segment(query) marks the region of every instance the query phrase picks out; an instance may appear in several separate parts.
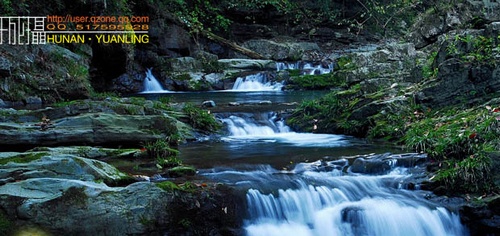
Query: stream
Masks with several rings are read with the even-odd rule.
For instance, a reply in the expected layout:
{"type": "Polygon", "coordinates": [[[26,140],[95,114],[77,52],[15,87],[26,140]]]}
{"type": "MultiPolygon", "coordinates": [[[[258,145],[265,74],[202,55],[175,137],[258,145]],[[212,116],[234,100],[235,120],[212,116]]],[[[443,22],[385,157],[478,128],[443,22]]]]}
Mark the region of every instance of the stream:
{"type": "MultiPolygon", "coordinates": [[[[458,214],[425,198],[431,193],[419,189],[417,178],[425,178],[425,169],[414,160],[426,159],[422,154],[403,154],[404,150],[395,147],[368,143],[364,140],[342,135],[296,132],[286,125],[286,121],[268,104],[268,110],[213,113],[224,125],[224,133],[219,137],[180,145],[180,159],[186,164],[196,166],[203,177],[232,186],[246,192],[247,209],[244,228],[247,235],[397,235],[469,235],[468,230],[462,225],[458,214]]],[[[273,104],[297,102],[322,96],[325,92],[281,91],[279,84],[269,82],[259,74],[243,78],[239,78],[235,84],[239,89],[215,92],[199,92],[187,93],[158,90],[142,94],[149,99],[157,99],[162,96],[169,96],[173,101],[200,104],[207,99],[219,104],[234,102],[243,103],[269,101],[273,104]]]]}

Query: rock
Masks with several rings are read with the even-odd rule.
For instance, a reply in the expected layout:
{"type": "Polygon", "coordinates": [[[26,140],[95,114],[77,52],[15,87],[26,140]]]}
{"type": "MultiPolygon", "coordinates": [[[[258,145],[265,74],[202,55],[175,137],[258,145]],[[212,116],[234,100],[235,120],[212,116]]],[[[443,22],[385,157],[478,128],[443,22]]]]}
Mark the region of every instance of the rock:
{"type": "Polygon", "coordinates": [[[496,196],[488,202],[488,207],[494,214],[499,215],[500,215],[500,196],[496,195],[498,196],[496,196]]]}
{"type": "Polygon", "coordinates": [[[210,108],[212,107],[216,107],[216,105],[214,101],[212,100],[207,100],[209,101],[205,101],[202,103],[202,107],[210,108]]]}
{"type": "Polygon", "coordinates": [[[384,174],[390,171],[391,169],[391,163],[392,162],[378,159],[373,159],[357,158],[353,163],[349,170],[354,173],[373,174],[384,174]]]}
{"type": "Polygon", "coordinates": [[[199,50],[194,53],[194,58],[195,58],[200,61],[204,62],[217,61],[219,59],[217,55],[205,51],[199,50]]]}
{"type": "Polygon", "coordinates": [[[2,56],[0,56],[0,76],[4,77],[8,77],[11,76],[11,69],[12,65],[10,61],[6,58],[2,56]]]}
{"type": "Polygon", "coordinates": [[[103,184],[78,180],[46,178],[35,178],[0,186],[0,207],[7,209],[6,214],[12,216],[17,216],[25,222],[40,226],[56,235],[103,235],[150,234],[154,232],[159,233],[166,231],[166,224],[165,219],[168,214],[166,210],[169,203],[169,194],[156,187],[153,183],[141,182],[122,188],[111,188],[103,184]]]}
{"type": "Polygon", "coordinates": [[[489,209],[485,206],[468,204],[461,207],[460,210],[461,221],[469,228],[471,235],[495,235],[500,229],[500,215],[496,214],[489,209]]]}
{"type": "Polygon", "coordinates": [[[238,70],[276,70],[276,64],[274,61],[270,60],[264,60],[244,59],[221,59],[217,61],[222,64],[229,69],[238,70]]]}
{"type": "Polygon", "coordinates": [[[201,72],[202,68],[202,66],[201,62],[192,57],[178,57],[180,58],[175,58],[171,59],[171,67],[173,72],[201,72]]]}
{"type": "Polygon", "coordinates": [[[4,108],[8,107],[7,103],[5,103],[1,98],[0,101],[0,108],[4,108]]]}
{"type": "Polygon", "coordinates": [[[348,160],[346,159],[341,159],[337,160],[331,161],[326,161],[320,160],[310,163],[300,163],[295,166],[293,170],[294,174],[299,174],[305,172],[305,171],[322,172],[330,172],[334,170],[343,171],[344,168],[348,166],[348,160]]]}
{"type": "Polygon", "coordinates": [[[314,43],[278,43],[270,40],[260,39],[245,41],[242,46],[254,51],[262,55],[267,58],[274,60],[281,61],[294,61],[301,60],[305,51],[309,51],[313,50],[320,51],[320,49],[318,45],[314,43]]]}
{"type": "Polygon", "coordinates": [[[111,87],[113,91],[118,91],[116,92],[127,94],[140,92],[144,90],[144,78],[143,74],[135,73],[132,74],[128,73],[124,73],[116,78],[112,81],[113,85],[111,87]]]}
{"type": "Polygon", "coordinates": [[[190,34],[185,30],[181,27],[175,24],[165,24],[165,19],[156,19],[151,21],[149,25],[150,27],[148,34],[151,39],[157,46],[156,53],[160,56],[167,55],[170,57],[179,57],[188,56],[190,53],[190,49],[193,44],[190,34]],[[165,32],[170,32],[166,35],[165,32]]]}
{"type": "Polygon", "coordinates": [[[74,144],[79,145],[83,144],[92,145],[106,145],[111,146],[116,145],[135,146],[139,146],[141,142],[153,141],[159,138],[162,134],[168,136],[177,132],[176,121],[162,115],[152,115],[148,116],[138,115],[121,115],[102,113],[94,113],[52,120],[53,126],[46,130],[42,130],[33,124],[0,123],[0,146],[5,147],[22,147],[26,148],[36,146],[40,146],[69,145],[74,144]]]}
{"type": "Polygon", "coordinates": [[[25,103],[28,105],[41,105],[43,103],[41,98],[39,97],[34,96],[30,96],[30,97],[25,98],[25,103]]]}
{"type": "Polygon", "coordinates": [[[418,154],[414,153],[402,154],[393,154],[387,153],[385,154],[370,155],[357,158],[349,168],[349,172],[350,171],[354,173],[371,174],[386,174],[395,167],[413,167],[425,163],[427,156],[426,154],[418,154]]]}
{"type": "Polygon", "coordinates": [[[196,173],[197,172],[195,168],[191,166],[176,166],[178,167],[174,167],[168,170],[168,175],[173,178],[188,176],[194,176],[196,173]]]}
{"type": "Polygon", "coordinates": [[[49,178],[76,179],[86,181],[102,181],[108,184],[115,185],[129,179],[127,175],[122,173],[112,166],[104,162],[93,160],[72,155],[62,154],[51,155],[47,152],[29,152],[27,153],[8,153],[8,155],[2,155],[0,159],[0,163],[8,162],[0,167],[0,178],[8,178],[14,181],[18,181],[33,178],[49,178]]]}
{"type": "Polygon", "coordinates": [[[417,104],[422,104],[430,108],[436,108],[463,103],[476,103],[488,97],[484,95],[493,93],[500,90],[500,69],[487,65],[472,66],[471,64],[465,64],[453,59],[450,59],[443,62],[439,68],[437,79],[433,83],[429,83],[417,94],[416,99],[417,104]]]}

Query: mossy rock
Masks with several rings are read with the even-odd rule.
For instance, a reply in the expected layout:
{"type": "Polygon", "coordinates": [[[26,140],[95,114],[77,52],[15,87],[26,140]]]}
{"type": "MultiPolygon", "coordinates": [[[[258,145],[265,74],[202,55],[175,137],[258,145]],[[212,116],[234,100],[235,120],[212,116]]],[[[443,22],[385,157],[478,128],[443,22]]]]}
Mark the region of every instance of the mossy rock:
{"type": "Polygon", "coordinates": [[[33,161],[38,160],[44,156],[48,155],[48,153],[46,152],[31,152],[27,153],[3,153],[0,157],[0,165],[4,165],[11,162],[14,163],[28,163],[33,161]]]}
{"type": "Polygon", "coordinates": [[[193,176],[196,174],[196,169],[192,166],[176,166],[178,167],[174,167],[168,170],[168,174],[170,177],[174,177],[193,176]]]}

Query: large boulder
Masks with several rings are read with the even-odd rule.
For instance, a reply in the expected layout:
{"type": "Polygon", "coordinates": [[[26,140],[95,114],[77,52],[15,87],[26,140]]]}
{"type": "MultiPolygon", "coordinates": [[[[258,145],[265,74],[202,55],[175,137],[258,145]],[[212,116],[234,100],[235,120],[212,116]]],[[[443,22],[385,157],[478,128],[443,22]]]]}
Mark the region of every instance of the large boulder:
{"type": "Polygon", "coordinates": [[[36,178],[10,183],[0,186],[0,205],[6,212],[7,217],[12,220],[16,215],[18,219],[14,225],[21,228],[24,224],[31,225],[37,225],[56,235],[131,235],[160,234],[167,229],[165,220],[167,213],[166,209],[169,204],[169,194],[163,191],[152,183],[144,182],[135,183],[126,187],[109,187],[102,183],[93,182],[71,179],[49,178],[36,178]]]}
{"type": "Polygon", "coordinates": [[[318,45],[314,43],[279,43],[274,41],[262,39],[256,39],[244,42],[242,46],[249,49],[254,51],[262,55],[266,58],[278,61],[294,61],[301,60],[303,56],[305,51],[321,51],[318,45]]]}
{"type": "MultiPolygon", "coordinates": [[[[85,98],[89,97],[92,90],[89,77],[90,61],[87,54],[82,53],[78,54],[70,50],[54,44],[48,44],[44,45],[35,45],[32,47],[0,47],[0,54],[6,56],[0,58],[0,75],[3,79],[0,83],[0,99],[7,101],[22,101],[29,97],[38,97],[45,103],[63,100],[68,100],[85,98]]],[[[78,50],[85,47],[81,45],[78,50]]]]}
{"type": "Polygon", "coordinates": [[[464,63],[452,58],[443,62],[440,67],[436,80],[431,81],[423,86],[423,88],[416,95],[416,101],[419,103],[431,108],[437,108],[450,105],[463,103],[468,104],[472,104],[480,102],[488,97],[484,95],[492,94],[500,90],[500,69],[488,64],[473,65],[464,63]]]}
{"type": "Polygon", "coordinates": [[[256,70],[276,70],[276,62],[275,62],[271,60],[265,60],[243,59],[221,59],[217,61],[220,63],[226,68],[230,70],[249,70],[247,71],[256,70]]]}
{"type": "MultiPolygon", "coordinates": [[[[205,235],[210,233],[221,234],[229,232],[237,232],[243,223],[241,212],[244,208],[244,193],[237,193],[233,189],[212,183],[197,184],[187,183],[182,187],[171,182],[167,183],[135,182],[125,187],[118,187],[134,182],[128,175],[122,173],[115,168],[103,162],[74,155],[78,153],[88,156],[100,156],[106,153],[117,153],[118,150],[79,147],[77,148],[42,148],[41,151],[19,153],[15,152],[0,152],[0,215],[2,222],[1,234],[24,235],[27,228],[52,235],[156,235],[192,233],[196,232],[205,235]],[[110,188],[110,184],[117,185],[110,188]]],[[[177,169],[176,174],[196,174],[192,168],[177,169]]],[[[122,156],[132,153],[120,151],[122,156]]]]}
{"type": "Polygon", "coordinates": [[[66,154],[60,154],[52,155],[47,152],[31,152],[27,153],[0,153],[0,163],[4,163],[0,168],[0,182],[6,183],[9,182],[14,182],[26,179],[35,178],[50,178],[73,179],[77,179],[85,181],[102,181],[109,184],[116,184],[128,180],[128,176],[122,173],[112,166],[104,162],[99,161],[66,154]]]}
{"type": "Polygon", "coordinates": [[[51,124],[44,128],[33,123],[0,123],[0,145],[5,148],[10,147],[50,146],[59,145],[79,145],[83,144],[92,145],[116,146],[120,145],[133,146],[141,146],[140,142],[153,141],[163,136],[169,136],[177,132],[176,121],[163,115],[152,115],[148,116],[138,115],[121,115],[106,113],[93,113],[53,120],[51,124]]]}

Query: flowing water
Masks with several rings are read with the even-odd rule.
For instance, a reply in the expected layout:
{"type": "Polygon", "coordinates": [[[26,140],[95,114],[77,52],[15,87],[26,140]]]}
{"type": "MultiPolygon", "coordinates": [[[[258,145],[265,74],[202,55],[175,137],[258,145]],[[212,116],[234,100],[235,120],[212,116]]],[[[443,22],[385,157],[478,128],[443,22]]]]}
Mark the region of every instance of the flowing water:
{"type": "MultiPolygon", "coordinates": [[[[418,177],[426,178],[422,166],[404,164],[400,154],[404,151],[394,147],[372,144],[360,139],[343,135],[295,132],[288,126],[282,116],[272,109],[272,104],[266,112],[227,112],[214,114],[224,125],[224,133],[218,138],[189,143],[180,147],[180,157],[184,163],[194,165],[200,170],[199,174],[207,178],[230,185],[245,191],[248,209],[244,214],[245,218],[245,231],[247,235],[402,235],[467,235],[468,231],[460,222],[458,214],[427,200],[428,192],[420,190],[414,179],[418,177]],[[381,159],[385,167],[384,171],[366,172],[354,171],[355,155],[387,152],[395,153],[381,159]]],[[[218,92],[184,93],[148,95],[152,100],[160,96],[172,96],[171,100],[194,102],[198,104],[207,99],[213,100],[218,104],[230,102],[269,101],[273,103],[295,102],[320,96],[323,93],[305,92],[285,92],[274,88],[278,85],[258,74],[253,77],[239,78],[233,90],[243,90],[247,92],[224,91],[218,92]]],[[[282,65],[276,69],[287,69],[282,65]]],[[[310,69],[307,65],[300,68],[310,69]]],[[[362,168],[369,168],[368,164],[362,168]]],[[[329,68],[322,67],[325,71],[329,68]]]]}
{"type": "Polygon", "coordinates": [[[168,90],[164,90],[160,83],[154,76],[152,73],[152,69],[150,67],[146,72],[146,76],[144,79],[144,91],[141,93],[155,93],[168,92],[168,90]]]}

